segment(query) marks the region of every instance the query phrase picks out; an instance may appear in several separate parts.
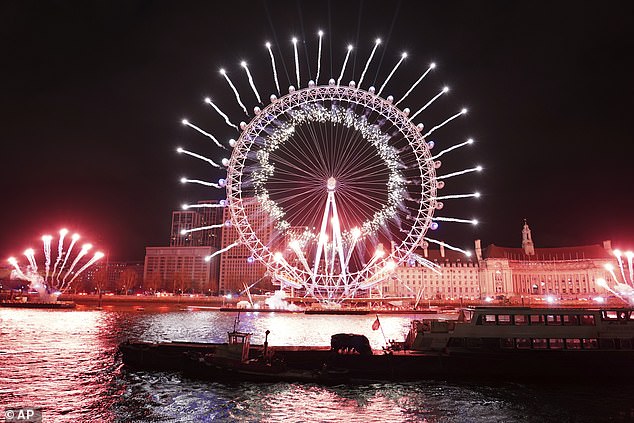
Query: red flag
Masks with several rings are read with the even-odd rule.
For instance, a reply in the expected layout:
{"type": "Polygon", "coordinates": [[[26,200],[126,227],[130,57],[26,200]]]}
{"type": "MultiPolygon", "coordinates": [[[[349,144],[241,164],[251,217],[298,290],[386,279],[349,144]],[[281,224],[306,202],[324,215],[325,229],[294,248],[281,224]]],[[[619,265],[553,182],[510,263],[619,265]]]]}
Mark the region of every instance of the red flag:
{"type": "Polygon", "coordinates": [[[372,325],[372,330],[378,330],[380,327],[380,322],[378,316],[377,317],[373,324],[372,325]]]}

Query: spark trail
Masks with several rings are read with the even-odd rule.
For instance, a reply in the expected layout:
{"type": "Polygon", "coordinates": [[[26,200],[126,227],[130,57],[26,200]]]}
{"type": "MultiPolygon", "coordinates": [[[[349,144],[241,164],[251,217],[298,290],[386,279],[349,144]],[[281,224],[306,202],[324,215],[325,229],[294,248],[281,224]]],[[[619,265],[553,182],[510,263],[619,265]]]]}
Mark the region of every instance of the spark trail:
{"type": "Polygon", "coordinates": [[[426,237],[424,237],[424,240],[444,247],[454,251],[460,252],[464,254],[469,257],[471,254],[469,251],[453,246],[444,242],[426,237]]]}
{"type": "Polygon", "coordinates": [[[437,180],[445,179],[461,175],[472,172],[479,172],[483,170],[482,166],[476,166],[476,167],[455,172],[439,176],[436,177],[437,180]]]}
{"type": "Polygon", "coordinates": [[[343,63],[341,72],[337,81],[337,86],[339,86],[344,74],[347,63],[349,59],[350,54],[353,48],[353,46],[352,45],[348,45],[347,50],[347,52],[343,63]]]}
{"type": "Polygon", "coordinates": [[[243,110],[246,115],[248,116],[248,112],[245,106],[242,102],[239,93],[229,77],[224,69],[220,69],[220,73],[225,79],[229,85],[233,92],[237,102],[243,110]]]}
{"type": "Polygon", "coordinates": [[[43,247],[45,258],[45,280],[47,280],[49,275],[51,260],[51,246],[52,236],[50,235],[45,235],[41,238],[43,242],[43,247]]]}
{"type": "Polygon", "coordinates": [[[435,69],[436,65],[436,64],[432,62],[428,68],[410,88],[403,96],[399,101],[394,104],[397,105],[403,101],[420,83],[427,75],[431,70],[435,69]]]}
{"type": "Polygon", "coordinates": [[[228,116],[217,107],[208,96],[204,100],[204,102],[212,106],[217,113],[224,119],[226,124],[231,127],[236,128],[234,129],[239,130],[238,126],[234,124],[229,120],[228,116]]]}
{"type": "Polygon", "coordinates": [[[375,44],[368,59],[367,60],[363,71],[360,78],[358,85],[359,88],[361,88],[361,84],[368,69],[369,65],[373,58],[378,47],[381,43],[381,40],[382,39],[378,38],[375,40],[375,44]]]}
{"type": "Polygon", "coordinates": [[[72,284],[73,281],[84,271],[89,267],[95,263],[95,262],[104,257],[104,253],[100,252],[96,252],[92,258],[85,264],[80,268],[69,282],[68,285],[72,284]]]}
{"type": "Polygon", "coordinates": [[[407,56],[406,52],[402,53],[400,60],[396,63],[396,64],[380,88],[377,94],[379,96],[380,96],[383,90],[394,74],[400,65],[407,56]]]}
{"type": "Polygon", "coordinates": [[[267,41],[265,45],[268,51],[270,56],[274,79],[277,90],[278,95],[280,95],[281,91],[280,90],[278,78],[275,61],[273,53],[271,47],[271,43],[267,41]]]}
{"type": "Polygon", "coordinates": [[[441,96],[449,91],[449,87],[444,87],[442,90],[431,99],[423,106],[411,116],[410,120],[413,119],[419,114],[423,111],[427,109],[433,102],[441,96]]]}
{"type": "Polygon", "coordinates": [[[466,145],[470,145],[474,143],[474,139],[468,139],[468,140],[462,143],[460,143],[443,150],[436,155],[431,158],[434,160],[440,157],[446,153],[464,146],[466,145]]]}
{"type": "Polygon", "coordinates": [[[424,135],[423,134],[423,138],[426,138],[438,129],[439,129],[445,125],[458,117],[467,113],[467,109],[463,108],[462,110],[444,121],[440,124],[434,127],[424,135]]]}
{"type": "Polygon", "coordinates": [[[184,177],[180,179],[181,184],[182,183],[193,183],[201,185],[206,186],[212,187],[220,189],[220,185],[217,184],[212,182],[204,181],[196,179],[189,179],[184,177]]]}
{"type": "Polygon", "coordinates": [[[62,265],[59,270],[59,272],[57,276],[58,278],[60,277],[65,266],[72,251],[75,244],[80,237],[80,235],[76,233],[72,235],[71,239],[71,243],[62,263],[62,265]]]}
{"type": "Polygon", "coordinates": [[[259,93],[256,87],[253,79],[251,74],[245,61],[241,61],[241,66],[244,68],[248,78],[249,83],[257,99],[258,103],[262,103],[259,93]]]}
{"type": "Polygon", "coordinates": [[[54,278],[56,273],[56,270],[58,265],[61,261],[63,254],[63,249],[64,239],[68,232],[68,230],[64,228],[59,231],[60,237],[59,236],[57,255],[53,269],[52,276],[52,278],[54,278]]]}
{"type": "Polygon", "coordinates": [[[184,125],[189,127],[210,138],[217,146],[221,148],[226,149],[213,135],[205,131],[199,127],[193,124],[186,119],[184,119],[180,122],[184,125]]]}
{"type": "Polygon", "coordinates": [[[301,88],[300,87],[300,71],[298,55],[297,44],[298,40],[294,36],[292,40],[293,45],[294,53],[295,66],[297,83],[297,89],[301,88]]]}
{"type": "Polygon", "coordinates": [[[317,69],[315,81],[315,84],[318,85],[318,81],[320,72],[321,64],[321,63],[322,41],[324,33],[320,30],[318,33],[319,39],[318,50],[317,69]]]}
{"type": "Polygon", "coordinates": [[[240,242],[235,242],[222,249],[220,249],[216,251],[210,255],[205,257],[205,261],[209,261],[214,257],[229,250],[234,247],[240,244],[238,243],[240,242]]]}
{"type": "Polygon", "coordinates": [[[179,147],[176,152],[184,154],[197,158],[206,162],[217,168],[221,168],[222,166],[216,163],[212,160],[206,157],[190,151],[184,149],[179,147]]]}

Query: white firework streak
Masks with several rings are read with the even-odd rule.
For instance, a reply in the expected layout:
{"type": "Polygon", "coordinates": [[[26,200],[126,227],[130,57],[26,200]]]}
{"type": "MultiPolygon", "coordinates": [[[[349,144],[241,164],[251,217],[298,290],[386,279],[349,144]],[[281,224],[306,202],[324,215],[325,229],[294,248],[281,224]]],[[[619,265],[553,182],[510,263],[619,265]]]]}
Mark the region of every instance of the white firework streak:
{"type": "Polygon", "coordinates": [[[197,158],[206,162],[217,168],[221,168],[222,166],[216,163],[212,160],[206,157],[190,151],[183,149],[179,147],[177,150],[178,153],[181,153],[197,158]]]}
{"type": "Polygon", "coordinates": [[[341,72],[337,81],[337,86],[339,86],[344,74],[347,63],[349,59],[350,54],[352,50],[352,46],[350,44],[347,49],[347,51],[342,67],[341,72]]]}
{"type": "Polygon", "coordinates": [[[452,199],[469,198],[477,198],[481,197],[479,192],[474,192],[476,193],[460,194],[448,195],[435,197],[436,200],[452,199]]]}
{"type": "Polygon", "coordinates": [[[267,48],[270,56],[274,79],[278,94],[279,96],[280,94],[280,90],[277,73],[275,61],[273,53],[271,49],[271,43],[267,42],[266,45],[267,48]]]}
{"type": "Polygon", "coordinates": [[[423,138],[427,138],[430,135],[436,130],[442,127],[451,121],[462,115],[466,114],[467,113],[467,109],[462,109],[462,110],[444,121],[440,124],[434,127],[424,135],[423,134],[423,138]]]}
{"type": "Polygon", "coordinates": [[[196,179],[181,178],[181,183],[193,183],[201,185],[206,186],[212,187],[220,189],[220,185],[217,184],[212,182],[204,181],[196,179]]]}
{"type": "Polygon", "coordinates": [[[235,242],[222,249],[220,249],[209,255],[204,258],[206,260],[204,261],[209,261],[214,257],[229,250],[234,247],[240,244],[238,243],[240,242],[235,242]]]}
{"type": "Polygon", "coordinates": [[[36,273],[38,269],[37,264],[35,260],[34,254],[34,250],[31,248],[28,249],[23,252],[25,256],[29,262],[33,272],[36,273]]]}
{"type": "Polygon", "coordinates": [[[478,172],[482,170],[482,166],[478,166],[473,168],[472,168],[447,174],[445,175],[437,176],[436,179],[438,180],[445,179],[456,176],[472,172],[478,172]]]}
{"type": "Polygon", "coordinates": [[[299,63],[297,45],[297,41],[299,41],[295,38],[294,37],[292,41],[293,43],[294,52],[295,66],[297,83],[297,87],[299,90],[300,86],[300,70],[299,63]]]}
{"type": "Polygon", "coordinates": [[[182,209],[186,210],[192,208],[218,208],[225,207],[225,205],[223,204],[184,204],[183,206],[182,204],[182,209]]]}
{"type": "Polygon", "coordinates": [[[454,251],[460,252],[468,256],[472,255],[469,251],[465,250],[462,249],[440,241],[426,237],[423,239],[429,242],[437,244],[454,251]]]}
{"type": "Polygon", "coordinates": [[[50,268],[51,260],[51,244],[52,236],[48,235],[44,235],[42,238],[43,244],[43,249],[45,257],[45,280],[49,279],[48,278],[50,268]]]}
{"type": "Polygon", "coordinates": [[[377,94],[379,97],[381,93],[391,78],[398,68],[402,62],[407,56],[407,53],[402,53],[401,58],[396,64],[392,70],[379,90],[377,94]]]}
{"type": "Polygon", "coordinates": [[[53,269],[52,276],[52,280],[53,278],[54,280],[57,267],[60,262],[62,258],[63,252],[63,247],[65,235],[69,232],[65,229],[63,229],[59,231],[60,237],[58,241],[58,246],[57,255],[53,269]]]}
{"type": "MultiPolygon", "coordinates": [[[[64,259],[58,273],[57,278],[59,278],[65,266],[75,244],[79,238],[79,234],[74,234],[71,239],[71,242],[69,248],[64,257],[64,259]]],[[[53,278],[55,278],[55,275],[53,275],[53,278]]]]}
{"type": "Polygon", "coordinates": [[[628,267],[630,279],[630,283],[634,284],[634,270],[633,261],[634,253],[630,252],[626,252],[626,256],[628,260],[628,267]]]}
{"type": "Polygon", "coordinates": [[[440,267],[441,266],[417,254],[413,253],[412,252],[411,257],[415,260],[424,266],[428,268],[438,274],[439,274],[443,273],[439,270],[440,267]]]}
{"type": "Polygon", "coordinates": [[[80,268],[74,276],[68,283],[66,289],[70,286],[75,279],[85,270],[96,262],[104,256],[104,254],[99,252],[96,252],[92,258],[85,264],[80,268]]]}
{"type": "Polygon", "coordinates": [[[468,139],[467,141],[460,143],[443,150],[436,155],[432,157],[432,161],[440,157],[446,153],[456,149],[464,146],[473,144],[473,139],[468,139]]]}
{"type": "Polygon", "coordinates": [[[615,253],[621,274],[623,278],[624,283],[627,283],[627,277],[626,279],[624,268],[620,250],[619,252],[617,249],[614,253],[615,253]],[[618,254],[615,252],[618,251],[618,254]]]}
{"type": "Polygon", "coordinates": [[[421,77],[417,80],[403,96],[399,101],[395,103],[396,106],[404,100],[415,88],[427,75],[430,71],[436,67],[435,63],[431,63],[427,70],[423,73],[421,77]]]}
{"type": "Polygon", "coordinates": [[[223,112],[213,103],[211,99],[207,97],[204,102],[212,106],[217,113],[224,119],[226,124],[231,127],[236,128],[234,129],[239,130],[238,126],[232,123],[229,119],[227,115],[223,112]]]}
{"type": "Polygon", "coordinates": [[[369,65],[374,56],[376,51],[378,47],[381,43],[381,39],[377,39],[369,57],[366,62],[364,69],[362,73],[359,81],[358,86],[360,88],[363,81],[365,75],[369,67],[369,65]]]}
{"type": "Polygon", "coordinates": [[[464,223],[476,225],[478,221],[474,219],[465,219],[448,217],[444,217],[434,216],[431,220],[438,221],[444,221],[449,222],[464,223]]]}
{"type": "Polygon", "coordinates": [[[248,78],[249,83],[257,99],[258,103],[262,103],[259,93],[255,85],[254,81],[246,63],[247,62],[242,62],[241,65],[244,68],[248,78]]]}
{"type": "Polygon", "coordinates": [[[72,263],[70,267],[66,273],[62,281],[62,288],[64,285],[64,283],[77,264],[83,256],[87,254],[87,253],[90,248],[85,247],[84,245],[72,263]]]}
{"type": "Polygon", "coordinates": [[[236,99],[236,100],[243,110],[246,115],[248,116],[248,112],[245,106],[242,102],[239,93],[229,77],[228,76],[224,69],[220,70],[221,75],[223,75],[233,92],[236,99]]]}
{"type": "Polygon", "coordinates": [[[15,268],[16,273],[19,278],[24,280],[31,281],[31,279],[26,276],[22,271],[19,266],[17,261],[14,257],[10,257],[8,260],[11,265],[15,268]]]}
{"type": "Polygon", "coordinates": [[[445,93],[449,91],[449,87],[444,87],[442,90],[431,99],[423,106],[411,116],[410,120],[414,119],[414,118],[428,107],[437,99],[445,93]]]}
{"type": "Polygon", "coordinates": [[[318,33],[319,39],[318,50],[317,71],[316,73],[315,84],[318,85],[318,80],[320,72],[321,64],[322,41],[323,35],[323,31],[319,31],[318,33]]]}
{"type": "Polygon", "coordinates": [[[186,235],[184,234],[200,231],[212,229],[221,228],[226,225],[222,224],[214,224],[216,225],[211,225],[198,227],[190,229],[184,229],[180,231],[181,235],[186,235]]]}
{"type": "Polygon", "coordinates": [[[194,129],[200,133],[210,138],[217,146],[221,148],[226,149],[213,135],[205,131],[199,127],[193,124],[186,119],[184,119],[180,122],[185,125],[194,129]]]}

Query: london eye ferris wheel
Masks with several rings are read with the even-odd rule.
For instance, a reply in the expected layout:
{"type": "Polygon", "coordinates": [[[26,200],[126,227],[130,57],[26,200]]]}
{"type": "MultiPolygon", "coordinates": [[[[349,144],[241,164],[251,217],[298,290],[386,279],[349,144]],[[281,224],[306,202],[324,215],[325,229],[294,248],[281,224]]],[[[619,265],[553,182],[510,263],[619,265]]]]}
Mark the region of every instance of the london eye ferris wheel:
{"type": "MultiPolygon", "coordinates": [[[[323,32],[320,32],[315,78],[305,82],[301,79],[297,39],[293,39],[295,79],[284,94],[280,88],[275,57],[270,43],[266,44],[276,91],[265,105],[246,62],[240,64],[257,105],[249,112],[227,70],[219,70],[248,119],[236,125],[211,99],[204,99],[240,135],[228,141],[232,156],[220,160],[179,148],[180,152],[205,161],[212,166],[226,168],[226,176],[217,183],[185,178],[181,182],[191,182],[226,190],[226,199],[219,204],[229,209],[230,221],[220,224],[232,225],[237,231],[239,239],[214,254],[222,253],[241,243],[250,251],[249,261],[261,261],[281,288],[293,288],[295,292],[327,302],[339,302],[346,298],[364,295],[394,274],[396,267],[404,263],[423,265],[435,270],[437,265],[418,254],[417,248],[431,242],[469,254],[468,252],[427,235],[442,221],[477,224],[476,220],[458,217],[439,216],[445,200],[479,197],[478,193],[452,193],[441,195],[446,179],[481,170],[480,166],[440,175],[440,156],[473,143],[471,139],[447,147],[437,153],[429,135],[465,113],[464,108],[428,130],[416,118],[449,89],[445,87],[414,111],[399,106],[436,66],[431,63],[399,99],[384,95],[385,88],[407,56],[404,52],[380,87],[369,86],[364,79],[381,41],[376,40],[358,81],[342,82],[353,47],[349,45],[339,74],[327,79],[320,75],[323,32]]],[[[225,146],[215,136],[184,119],[184,124],[209,137],[219,147],[225,146]]]]}

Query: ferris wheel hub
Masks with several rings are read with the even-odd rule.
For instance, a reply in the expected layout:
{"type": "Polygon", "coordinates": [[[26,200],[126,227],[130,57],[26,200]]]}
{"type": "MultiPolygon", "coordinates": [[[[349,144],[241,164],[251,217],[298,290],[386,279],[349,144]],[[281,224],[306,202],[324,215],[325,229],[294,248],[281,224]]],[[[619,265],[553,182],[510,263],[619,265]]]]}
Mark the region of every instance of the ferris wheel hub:
{"type": "Polygon", "coordinates": [[[327,181],[327,187],[329,191],[333,191],[335,190],[337,181],[336,180],[334,177],[330,177],[327,181]]]}

